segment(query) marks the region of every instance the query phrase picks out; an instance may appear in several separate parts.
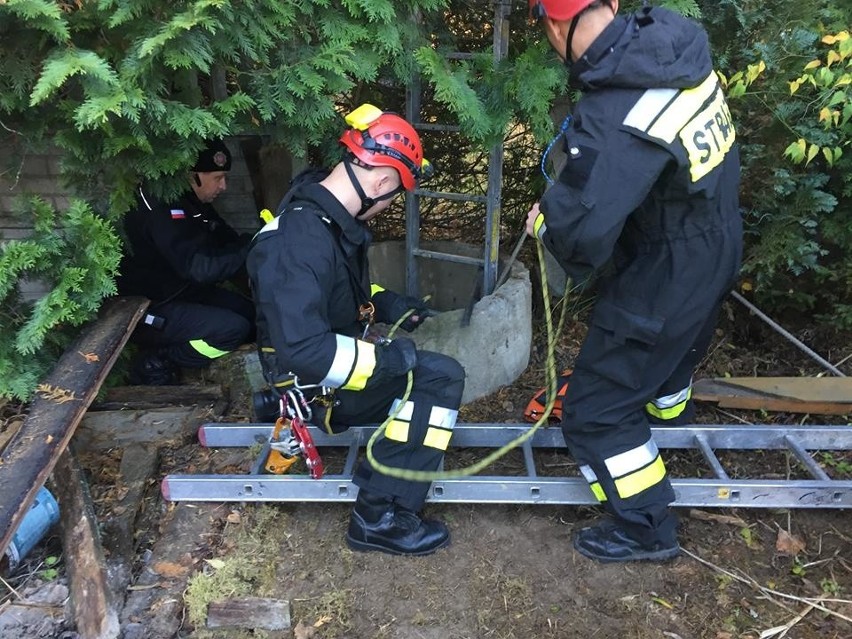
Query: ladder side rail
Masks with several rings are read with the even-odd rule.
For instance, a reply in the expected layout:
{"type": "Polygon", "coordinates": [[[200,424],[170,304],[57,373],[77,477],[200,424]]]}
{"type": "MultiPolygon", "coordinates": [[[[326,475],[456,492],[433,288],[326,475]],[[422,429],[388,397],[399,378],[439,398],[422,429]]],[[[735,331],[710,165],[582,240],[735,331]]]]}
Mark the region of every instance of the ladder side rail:
{"type": "MultiPolygon", "coordinates": [[[[487,191],[483,282],[482,291],[485,296],[493,293],[496,285],[499,257],[500,231],[502,213],[501,200],[504,156],[502,139],[489,151],[487,191]]],[[[511,3],[500,0],[494,2],[493,60],[496,67],[507,54],[510,33],[508,15],[511,9],[511,3]]]]}
{"type": "MultiPolygon", "coordinates": [[[[419,196],[416,190],[412,192],[406,192],[405,203],[406,233],[405,237],[406,257],[405,286],[406,294],[413,297],[420,297],[420,284],[416,252],[420,244],[420,205],[419,196]]],[[[415,74],[406,90],[406,119],[414,125],[420,121],[421,99],[421,87],[419,74],[415,74]]],[[[419,11],[414,17],[420,23],[419,11]]]]}
{"type": "MultiPolygon", "coordinates": [[[[852,508],[852,481],[825,482],[813,480],[752,480],[684,479],[672,478],[671,482],[677,496],[672,505],[679,507],[804,508],[852,508]]],[[[171,475],[165,478],[161,488],[165,499],[169,501],[332,502],[348,502],[354,500],[357,490],[348,476],[327,476],[317,480],[305,475],[220,476],[214,475],[188,476],[171,475]]],[[[473,477],[432,482],[428,501],[446,503],[486,503],[598,505],[586,481],[580,477],[511,477],[477,476],[473,477]]]]}
{"type": "MultiPolygon", "coordinates": [[[[706,437],[709,446],[714,449],[755,450],[788,449],[784,437],[795,437],[807,442],[807,447],[813,450],[852,450],[852,429],[846,426],[816,425],[804,428],[788,427],[779,428],[753,427],[739,427],[735,425],[696,425],[651,429],[659,449],[694,449],[695,436],[700,435],[706,437]]],[[[460,423],[455,426],[451,448],[475,447],[492,448],[504,445],[529,431],[531,425],[516,423],[460,423]]],[[[222,447],[249,446],[268,440],[273,424],[231,424],[209,423],[202,426],[203,436],[202,440],[210,448],[222,447]]],[[[348,447],[356,433],[367,439],[378,427],[374,424],[354,426],[338,434],[330,435],[323,429],[308,425],[317,446],[348,447]]],[[[537,430],[532,439],[533,448],[566,448],[561,429],[557,427],[545,427],[537,430]]]]}

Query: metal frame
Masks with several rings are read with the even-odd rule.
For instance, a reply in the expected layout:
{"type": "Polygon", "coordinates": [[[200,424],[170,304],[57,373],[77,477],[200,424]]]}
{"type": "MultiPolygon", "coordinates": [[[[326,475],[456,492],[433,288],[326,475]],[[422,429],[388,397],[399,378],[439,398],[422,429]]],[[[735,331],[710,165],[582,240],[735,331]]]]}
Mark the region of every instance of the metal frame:
{"type": "MultiPolygon", "coordinates": [[[[808,451],[852,450],[852,428],[840,426],[777,427],[771,426],[696,425],[680,427],[651,429],[660,449],[694,449],[700,451],[714,477],[695,479],[670,477],[677,497],[674,506],[765,508],[852,508],[852,480],[836,480],[831,478],[808,451]],[[742,479],[729,477],[714,450],[780,450],[792,454],[812,478],[808,479],[742,479]]],[[[315,480],[299,475],[169,475],[162,481],[162,493],[170,501],[310,502],[352,502],[358,492],[350,480],[360,451],[375,430],[376,426],[362,426],[331,436],[314,427],[309,427],[317,447],[348,448],[343,473],[315,480]]],[[[583,477],[541,477],[535,466],[533,449],[566,449],[560,428],[540,428],[521,448],[524,459],[526,476],[480,476],[434,481],[427,500],[434,503],[511,503],[557,505],[593,505],[597,503],[583,477]]],[[[498,448],[529,431],[530,426],[522,424],[456,424],[452,448],[498,448]]],[[[205,424],[198,432],[202,445],[210,447],[247,447],[267,440],[271,430],[269,424],[205,424]]]]}
{"type": "MultiPolygon", "coordinates": [[[[501,194],[503,175],[503,147],[502,142],[490,148],[486,196],[431,191],[418,189],[406,194],[406,293],[412,296],[420,296],[419,274],[417,258],[435,259],[482,266],[482,295],[490,295],[496,287],[499,256],[501,209],[501,194]],[[474,258],[420,249],[420,197],[484,203],[486,207],[486,222],[483,258],[474,258]]],[[[511,2],[504,0],[494,0],[493,56],[496,65],[507,55],[510,35],[509,15],[511,11],[511,2]]],[[[460,126],[425,123],[420,122],[421,98],[421,83],[419,77],[415,77],[406,91],[406,117],[418,131],[460,132],[460,126]]],[[[468,59],[472,54],[460,52],[449,55],[450,59],[468,59]]]]}

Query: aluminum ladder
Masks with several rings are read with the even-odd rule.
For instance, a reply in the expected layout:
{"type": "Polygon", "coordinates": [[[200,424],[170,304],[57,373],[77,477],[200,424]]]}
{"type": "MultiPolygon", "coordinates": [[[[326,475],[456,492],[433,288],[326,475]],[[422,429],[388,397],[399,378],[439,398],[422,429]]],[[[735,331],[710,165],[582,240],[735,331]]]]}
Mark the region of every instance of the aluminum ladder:
{"type": "MultiPolygon", "coordinates": [[[[852,426],[782,426],[693,425],[680,427],[651,429],[659,449],[694,449],[699,450],[713,478],[681,478],[670,476],[676,495],[675,506],[756,508],[852,508],[852,479],[832,479],[811,452],[852,450],[852,426]],[[729,476],[716,454],[716,450],[783,450],[798,462],[808,479],[738,479],[729,476]]],[[[350,481],[359,453],[377,426],[359,426],[333,436],[310,426],[317,449],[331,447],[347,449],[342,473],[315,480],[306,475],[169,475],[161,482],[163,498],[172,501],[260,502],[354,502],[358,489],[350,481]]],[[[427,500],[433,503],[500,503],[566,505],[594,505],[598,503],[582,476],[561,477],[539,476],[536,467],[533,449],[566,449],[560,428],[544,426],[519,448],[523,456],[526,474],[518,476],[477,476],[433,481],[427,500]]],[[[497,448],[508,443],[529,430],[529,424],[461,423],[456,425],[450,450],[462,448],[497,448]]],[[[200,444],[209,448],[248,447],[268,441],[272,426],[268,424],[204,424],[199,431],[200,444]]]]}
{"type": "MultiPolygon", "coordinates": [[[[418,258],[446,261],[480,267],[482,279],[477,283],[474,296],[476,302],[480,297],[492,294],[497,284],[499,254],[501,211],[501,188],[503,176],[503,142],[492,147],[489,152],[487,179],[487,191],[485,195],[436,191],[420,188],[406,194],[405,206],[406,216],[406,294],[417,297],[421,297],[418,263],[418,258]],[[483,257],[478,258],[423,249],[420,245],[420,198],[428,198],[450,201],[473,202],[486,207],[483,257]]],[[[406,91],[406,117],[417,131],[443,135],[461,135],[461,127],[457,125],[425,122],[421,121],[422,89],[420,77],[415,75],[406,91]]],[[[512,3],[508,0],[493,0],[494,11],[492,48],[495,65],[508,55],[510,28],[509,17],[512,3]]],[[[474,56],[469,52],[452,52],[445,55],[447,60],[468,60],[474,56]]]]}

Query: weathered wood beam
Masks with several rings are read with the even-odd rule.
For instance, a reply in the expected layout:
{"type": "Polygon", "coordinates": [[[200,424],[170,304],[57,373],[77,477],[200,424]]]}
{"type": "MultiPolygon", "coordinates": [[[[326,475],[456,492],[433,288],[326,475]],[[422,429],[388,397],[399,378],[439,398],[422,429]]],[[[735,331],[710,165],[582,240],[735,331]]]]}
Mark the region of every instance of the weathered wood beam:
{"type": "Polygon", "coordinates": [[[193,385],[157,386],[126,386],[110,388],[103,393],[103,397],[95,401],[88,412],[99,411],[122,410],[139,410],[168,407],[183,406],[204,406],[216,404],[223,397],[223,388],[219,385],[193,385]]]}
{"type": "Polygon", "coordinates": [[[60,506],[60,524],[65,563],[68,576],[72,612],[78,634],[87,639],[113,639],[119,636],[120,631],[117,608],[110,587],[94,509],[85,476],[71,449],[67,449],[61,455],[55,467],[55,477],[59,478],[52,486],[60,506]]]}
{"type": "Polygon", "coordinates": [[[288,630],[291,623],[289,601],[277,599],[246,597],[213,602],[208,605],[206,624],[207,628],[258,629],[271,631],[288,630]]]}
{"type": "Polygon", "coordinates": [[[7,446],[0,457],[0,555],[6,550],[18,525],[28,511],[38,491],[53,469],[86,411],[148,304],[148,299],[137,297],[119,297],[106,302],[98,319],[87,326],[78,338],[64,353],[53,370],[39,387],[26,420],[14,439],[7,446]]]}

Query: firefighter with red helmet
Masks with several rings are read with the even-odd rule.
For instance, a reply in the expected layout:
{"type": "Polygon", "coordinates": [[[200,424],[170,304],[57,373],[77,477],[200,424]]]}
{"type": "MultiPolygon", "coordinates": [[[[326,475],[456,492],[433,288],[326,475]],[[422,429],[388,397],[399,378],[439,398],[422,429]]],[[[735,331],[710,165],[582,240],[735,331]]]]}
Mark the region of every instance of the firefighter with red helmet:
{"type": "Polygon", "coordinates": [[[709,345],[721,302],[737,277],[742,255],[742,223],[738,204],[739,160],[732,118],[711,62],[706,32],[698,25],[666,9],[645,6],[633,15],[618,16],[618,0],[530,0],[531,15],[538,20],[549,42],[568,67],[572,85],[583,92],[561,133],[567,160],[558,177],[527,216],[527,233],[539,239],[577,283],[595,276],[598,295],[586,338],[574,365],[564,400],[562,427],[568,445],[592,491],[612,518],[576,532],[573,546],[583,555],[603,562],[671,559],[679,554],[676,517],[668,505],[676,499],[663,461],[651,433],[649,423],[675,424],[689,419],[691,407],[691,375],[709,345]]]}
{"type": "MultiPolygon", "coordinates": [[[[401,326],[408,331],[417,327],[428,315],[424,302],[370,284],[367,256],[371,236],[365,223],[384,211],[398,194],[413,189],[432,172],[415,129],[401,117],[366,103],[346,116],[347,128],[341,136],[344,159],[318,181],[308,181],[287,194],[278,215],[258,233],[246,260],[257,307],[258,336],[265,372],[273,388],[285,388],[295,377],[300,385],[316,385],[333,389],[321,422],[334,432],[355,424],[380,423],[395,414],[373,449],[375,459],[383,465],[420,471],[437,470],[450,441],[464,389],[464,371],[456,360],[441,354],[417,350],[412,340],[403,337],[375,342],[365,338],[365,328],[372,320],[393,324],[414,310],[401,326]],[[413,386],[405,400],[408,372],[413,373],[413,386]]],[[[374,550],[403,555],[426,555],[449,543],[449,531],[443,522],[420,517],[430,484],[380,474],[365,459],[356,469],[353,480],[359,489],[347,532],[347,542],[354,550],[374,550]]]]}

